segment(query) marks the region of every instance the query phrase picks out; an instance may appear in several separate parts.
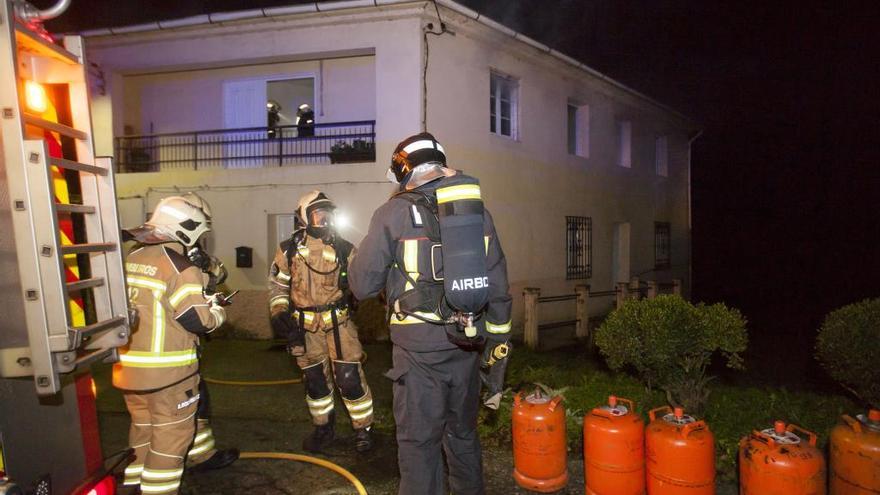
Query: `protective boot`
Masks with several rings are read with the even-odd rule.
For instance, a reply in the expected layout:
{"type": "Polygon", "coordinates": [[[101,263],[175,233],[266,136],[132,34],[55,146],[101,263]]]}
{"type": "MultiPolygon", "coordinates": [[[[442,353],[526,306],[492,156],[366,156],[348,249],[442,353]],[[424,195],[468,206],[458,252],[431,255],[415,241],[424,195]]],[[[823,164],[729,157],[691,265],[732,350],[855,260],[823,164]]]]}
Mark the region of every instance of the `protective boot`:
{"type": "Polygon", "coordinates": [[[357,452],[363,453],[372,450],[374,445],[374,441],[371,434],[371,425],[357,430],[355,436],[355,448],[357,452]]]}
{"type": "Polygon", "coordinates": [[[192,472],[196,472],[219,469],[225,468],[238,460],[240,453],[239,449],[235,448],[216,450],[215,453],[208,459],[194,466],[187,471],[192,472]]]}
{"type": "Polygon", "coordinates": [[[331,444],[335,438],[335,414],[330,412],[327,424],[323,425],[316,425],[311,435],[303,440],[303,449],[310,452],[317,453],[321,453],[323,449],[331,444]]]}

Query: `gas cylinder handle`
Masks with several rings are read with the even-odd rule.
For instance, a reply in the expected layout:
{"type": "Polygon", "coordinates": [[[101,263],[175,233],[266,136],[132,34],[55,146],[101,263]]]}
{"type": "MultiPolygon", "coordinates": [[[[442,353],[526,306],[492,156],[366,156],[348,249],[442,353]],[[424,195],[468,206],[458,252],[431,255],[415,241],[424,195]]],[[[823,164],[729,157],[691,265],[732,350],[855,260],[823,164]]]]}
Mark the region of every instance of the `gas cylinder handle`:
{"type": "Polygon", "coordinates": [[[522,398],[522,392],[517,392],[514,397],[514,406],[519,406],[521,402],[522,398]]]}
{"type": "Polygon", "coordinates": [[[563,397],[559,395],[557,395],[550,401],[549,406],[548,408],[550,412],[553,412],[558,405],[563,399],[563,397]]]}
{"type": "Polygon", "coordinates": [[[807,434],[809,438],[809,444],[814,447],[816,446],[817,442],[817,435],[814,433],[799,426],[793,424],[789,424],[786,430],[792,432],[796,430],[801,432],[807,434]]]}
{"type": "Polygon", "coordinates": [[[752,435],[753,438],[766,444],[771,448],[775,447],[776,443],[775,439],[769,435],[757,430],[753,430],[752,435]]]}
{"type": "Polygon", "coordinates": [[[701,420],[686,424],[680,431],[681,438],[686,438],[695,430],[701,430],[708,429],[707,425],[704,420],[701,420]]]}
{"type": "Polygon", "coordinates": [[[629,408],[629,412],[635,414],[635,404],[632,400],[624,398],[619,397],[617,398],[618,402],[623,402],[627,404],[629,408]]]}
{"type": "Polygon", "coordinates": [[[651,422],[655,421],[656,417],[656,413],[660,411],[664,411],[668,414],[673,412],[671,407],[667,405],[655,408],[649,411],[649,417],[651,422]]]}
{"type": "Polygon", "coordinates": [[[849,425],[856,433],[862,433],[861,423],[857,420],[848,415],[844,414],[842,417],[843,421],[849,425]]]}

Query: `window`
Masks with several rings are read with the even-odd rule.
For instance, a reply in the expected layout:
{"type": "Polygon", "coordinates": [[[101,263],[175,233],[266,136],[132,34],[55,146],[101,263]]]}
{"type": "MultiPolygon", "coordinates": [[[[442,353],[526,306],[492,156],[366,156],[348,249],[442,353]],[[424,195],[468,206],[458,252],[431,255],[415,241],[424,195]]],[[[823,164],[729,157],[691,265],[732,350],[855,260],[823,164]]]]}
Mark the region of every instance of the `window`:
{"type": "Polygon", "coordinates": [[[582,279],[592,277],[592,225],[590,217],[568,216],[566,218],[567,255],[566,270],[566,279],[582,279]]]}
{"type": "Polygon", "coordinates": [[[497,134],[517,139],[517,124],[516,120],[518,100],[518,83],[515,79],[492,72],[490,79],[490,132],[497,134]]]}
{"type": "Polygon", "coordinates": [[[578,105],[569,103],[567,107],[568,154],[576,155],[585,158],[589,158],[589,136],[590,124],[589,120],[590,114],[588,105],[578,105]]]}
{"type": "Polygon", "coordinates": [[[655,222],[655,270],[669,269],[671,266],[671,230],[670,223],[666,222],[655,222]]]}
{"type": "Polygon", "coordinates": [[[656,138],[655,143],[655,171],[657,175],[664,177],[668,177],[668,141],[666,136],[661,136],[656,138]]]}
{"type": "Polygon", "coordinates": [[[568,153],[574,155],[577,151],[577,107],[570,104],[567,107],[567,143],[568,153]]]}
{"type": "Polygon", "coordinates": [[[632,154],[631,144],[632,138],[632,127],[630,121],[618,121],[618,165],[622,167],[631,168],[632,164],[631,158],[632,154]]]}

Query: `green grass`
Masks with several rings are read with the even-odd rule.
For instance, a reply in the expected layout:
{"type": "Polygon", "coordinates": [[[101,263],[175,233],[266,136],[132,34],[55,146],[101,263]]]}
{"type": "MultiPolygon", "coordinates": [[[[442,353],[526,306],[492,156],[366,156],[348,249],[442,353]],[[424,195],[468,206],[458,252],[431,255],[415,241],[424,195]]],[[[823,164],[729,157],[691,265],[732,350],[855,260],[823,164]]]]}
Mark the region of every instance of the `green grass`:
{"type": "MultiPolygon", "coordinates": [[[[716,464],[721,480],[731,480],[736,478],[736,459],[739,440],[753,430],[771,427],[774,420],[781,419],[801,426],[818,434],[821,448],[825,446],[829,432],[843,413],[853,413],[861,410],[854,402],[844,396],[807,392],[793,392],[786,389],[737,385],[718,381],[713,383],[705,418],[716,438],[716,464]]],[[[648,392],[637,379],[626,374],[610,372],[585,351],[569,349],[539,353],[517,348],[511,356],[507,382],[509,386],[527,391],[534,388],[531,383],[539,383],[557,391],[563,396],[567,414],[567,432],[570,450],[574,453],[581,451],[583,417],[592,408],[606,403],[611,394],[635,400],[638,411],[647,422],[647,410],[666,405],[665,394],[659,391],[648,392]]],[[[481,436],[488,441],[500,443],[510,441],[510,417],[513,393],[505,395],[505,400],[498,412],[483,411],[480,427],[481,436]]]]}

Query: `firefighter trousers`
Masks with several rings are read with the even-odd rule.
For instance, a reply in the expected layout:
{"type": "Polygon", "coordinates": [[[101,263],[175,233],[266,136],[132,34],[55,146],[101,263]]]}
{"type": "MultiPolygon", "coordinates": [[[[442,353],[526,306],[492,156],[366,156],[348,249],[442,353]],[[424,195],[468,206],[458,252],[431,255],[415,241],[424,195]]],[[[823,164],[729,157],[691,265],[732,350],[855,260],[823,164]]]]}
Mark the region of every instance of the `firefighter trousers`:
{"type": "Polygon", "coordinates": [[[297,363],[303,373],[306,391],[306,400],[314,425],[324,425],[328,423],[334,411],[334,384],[339,391],[351,420],[352,428],[359,429],[370,426],[373,421],[373,409],[371,392],[362,367],[363,350],[357,334],[357,328],[350,319],[338,324],[338,330],[334,331],[332,327],[306,331],[305,338],[306,354],[297,358],[297,363]]]}
{"type": "Polygon", "coordinates": [[[450,491],[456,495],[484,495],[480,444],[476,429],[479,406],[480,381],[478,353],[456,349],[427,352],[412,352],[395,345],[393,349],[393,368],[385,375],[393,380],[393,409],[397,430],[398,458],[400,473],[399,495],[447,495],[443,464],[444,451],[448,467],[450,491]]]}
{"type": "Polygon", "coordinates": [[[210,422],[211,413],[209,392],[205,380],[200,380],[199,385],[199,395],[200,395],[196,417],[197,418],[195,438],[187,454],[186,463],[187,467],[192,467],[208,460],[216,453],[215,444],[215,440],[210,422]]]}
{"type": "Polygon", "coordinates": [[[141,493],[149,494],[173,495],[178,493],[184,469],[184,459],[194,436],[196,425],[195,417],[199,398],[198,385],[200,377],[196,374],[177,383],[161,389],[145,392],[125,391],[123,396],[132,420],[129,435],[129,445],[135,449],[135,459],[125,470],[124,485],[140,485],[141,493]]]}

